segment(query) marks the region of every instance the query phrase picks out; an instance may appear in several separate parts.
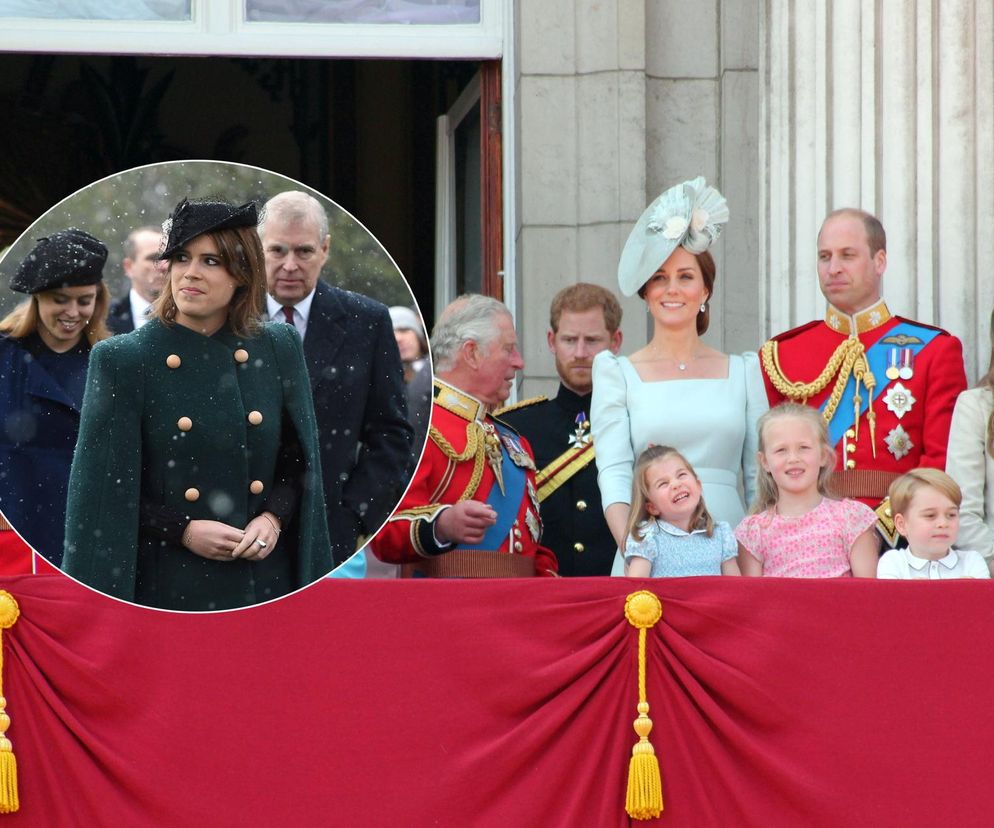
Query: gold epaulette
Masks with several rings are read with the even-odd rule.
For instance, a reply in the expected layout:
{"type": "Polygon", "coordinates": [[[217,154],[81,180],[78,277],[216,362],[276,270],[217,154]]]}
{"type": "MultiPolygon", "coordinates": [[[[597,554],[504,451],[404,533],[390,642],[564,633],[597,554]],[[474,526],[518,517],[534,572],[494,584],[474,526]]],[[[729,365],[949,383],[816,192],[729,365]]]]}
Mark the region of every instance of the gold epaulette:
{"type": "Polygon", "coordinates": [[[883,501],[874,510],[877,516],[877,529],[892,549],[896,545],[898,540],[899,534],[896,529],[891,507],[889,497],[885,497],[883,501]]]}
{"type": "Polygon", "coordinates": [[[433,395],[434,403],[447,411],[468,421],[482,420],[486,414],[485,407],[481,401],[457,388],[435,377],[433,384],[433,395]]]}
{"type": "Polygon", "coordinates": [[[501,416],[505,414],[534,404],[549,400],[546,396],[542,395],[534,396],[503,407],[492,412],[492,416],[501,416]]]}

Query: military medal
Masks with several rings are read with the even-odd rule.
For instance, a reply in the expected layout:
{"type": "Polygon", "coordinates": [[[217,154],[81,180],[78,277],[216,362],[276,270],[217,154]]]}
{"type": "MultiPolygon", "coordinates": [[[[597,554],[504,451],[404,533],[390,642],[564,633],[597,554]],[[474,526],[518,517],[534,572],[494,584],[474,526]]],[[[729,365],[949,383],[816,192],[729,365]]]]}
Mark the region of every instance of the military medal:
{"type": "Polygon", "coordinates": [[[889,433],[885,439],[888,449],[896,459],[900,459],[909,454],[914,445],[908,434],[901,425],[899,425],[889,433]]]}
{"type": "Polygon", "coordinates": [[[898,349],[893,347],[889,349],[888,358],[888,366],[885,372],[887,378],[892,381],[898,379],[900,376],[899,361],[899,353],[898,349]]]}
{"type": "Polygon", "coordinates": [[[913,365],[914,358],[912,350],[909,348],[902,349],[901,366],[899,372],[900,379],[905,380],[909,380],[914,376],[913,365]]]}
{"type": "Polygon", "coordinates": [[[587,419],[585,412],[581,411],[577,416],[575,422],[576,428],[569,438],[569,446],[581,446],[589,444],[592,438],[589,432],[590,423],[587,419]]]}
{"type": "Polygon", "coordinates": [[[515,465],[528,469],[535,470],[536,468],[530,455],[525,451],[523,446],[517,438],[513,435],[498,431],[500,439],[508,453],[509,457],[515,465]]]}
{"type": "Polygon", "coordinates": [[[886,395],[884,397],[884,401],[889,409],[900,419],[911,409],[916,401],[916,399],[909,390],[899,382],[889,388],[886,395]]]}

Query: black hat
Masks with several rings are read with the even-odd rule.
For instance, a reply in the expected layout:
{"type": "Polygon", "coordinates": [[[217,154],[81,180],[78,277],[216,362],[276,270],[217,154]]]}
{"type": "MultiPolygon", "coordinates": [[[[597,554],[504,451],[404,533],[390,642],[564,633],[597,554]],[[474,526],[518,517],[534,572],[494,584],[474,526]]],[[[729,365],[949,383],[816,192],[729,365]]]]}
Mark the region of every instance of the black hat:
{"type": "Polygon", "coordinates": [[[177,250],[192,239],[207,232],[243,227],[255,227],[257,223],[257,211],[254,203],[250,202],[237,206],[224,202],[214,201],[203,201],[191,202],[184,198],[177,206],[163,225],[163,234],[167,237],[165,248],[159,255],[159,259],[170,259],[177,250]]]}
{"type": "Polygon", "coordinates": [[[69,228],[38,239],[34,248],[20,264],[10,282],[10,289],[22,293],[33,294],[60,287],[70,287],[92,285],[101,281],[103,268],[108,255],[106,246],[90,234],[75,228],[69,228]]]}

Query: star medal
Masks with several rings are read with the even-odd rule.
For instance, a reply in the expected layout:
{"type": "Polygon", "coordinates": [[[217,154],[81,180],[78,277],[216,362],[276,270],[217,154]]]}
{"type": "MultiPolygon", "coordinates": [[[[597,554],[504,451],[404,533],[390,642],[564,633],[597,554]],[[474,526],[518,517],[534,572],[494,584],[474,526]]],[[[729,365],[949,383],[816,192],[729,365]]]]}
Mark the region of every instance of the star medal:
{"type": "Polygon", "coordinates": [[[525,468],[535,470],[535,466],[531,457],[525,450],[519,439],[513,435],[502,432],[498,432],[501,440],[510,458],[515,465],[525,468]]]}
{"type": "Polygon", "coordinates": [[[541,522],[537,515],[529,509],[526,509],[525,516],[525,522],[528,528],[533,541],[538,542],[541,536],[541,522]]]}
{"type": "Polygon", "coordinates": [[[889,433],[885,439],[888,449],[896,459],[900,459],[909,454],[914,445],[908,434],[901,425],[899,425],[889,433]]]}
{"type": "Polygon", "coordinates": [[[885,372],[887,378],[892,381],[898,379],[900,376],[899,361],[899,350],[893,347],[889,349],[888,356],[888,365],[885,372]]]}
{"type": "Polygon", "coordinates": [[[489,423],[481,423],[484,434],[484,441],[486,458],[502,494],[505,492],[502,471],[502,462],[501,441],[495,433],[495,429],[493,425],[489,423]]]}
{"type": "Polygon", "coordinates": [[[910,410],[916,401],[916,399],[910,391],[899,382],[891,386],[884,397],[884,401],[889,409],[900,419],[910,410]]]}
{"type": "Polygon", "coordinates": [[[900,379],[905,380],[910,380],[914,374],[913,366],[914,358],[913,351],[909,348],[904,348],[902,351],[901,366],[899,372],[900,379]]]}
{"type": "Polygon", "coordinates": [[[591,436],[589,432],[590,424],[585,412],[581,411],[577,416],[575,422],[576,428],[569,438],[569,443],[570,447],[588,445],[591,441],[591,436]]]}

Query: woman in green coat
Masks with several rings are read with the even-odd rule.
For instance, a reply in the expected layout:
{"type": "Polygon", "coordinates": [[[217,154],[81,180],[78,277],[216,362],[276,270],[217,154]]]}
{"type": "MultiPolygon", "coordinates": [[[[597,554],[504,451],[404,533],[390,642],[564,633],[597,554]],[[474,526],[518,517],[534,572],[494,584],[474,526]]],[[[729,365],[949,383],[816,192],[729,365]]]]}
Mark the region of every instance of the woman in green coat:
{"type": "Polygon", "coordinates": [[[238,207],[222,202],[189,202],[183,199],[164,226],[165,247],[160,257],[169,262],[169,278],[146,326],[106,341],[93,348],[69,487],[64,568],[67,573],[107,594],[147,606],[200,611],[241,607],[285,595],[325,575],[332,567],[321,482],[316,425],[300,337],[290,326],[260,322],[265,297],[264,256],[256,230],[256,208],[250,203],[238,207]]]}

